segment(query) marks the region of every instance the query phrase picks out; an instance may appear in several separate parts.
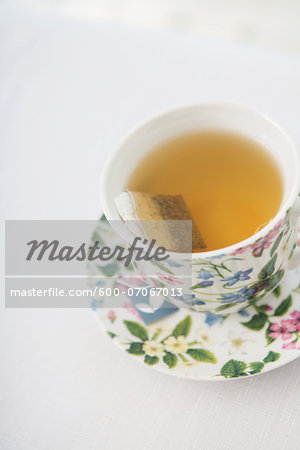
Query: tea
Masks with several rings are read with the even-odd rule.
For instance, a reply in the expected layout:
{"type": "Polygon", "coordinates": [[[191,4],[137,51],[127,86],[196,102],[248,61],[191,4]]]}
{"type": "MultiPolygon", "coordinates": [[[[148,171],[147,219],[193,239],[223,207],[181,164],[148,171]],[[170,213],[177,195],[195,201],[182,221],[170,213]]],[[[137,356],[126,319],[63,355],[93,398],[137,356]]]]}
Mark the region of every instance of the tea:
{"type": "Polygon", "coordinates": [[[226,131],[206,130],[208,131],[194,132],[174,138],[161,144],[144,157],[133,171],[126,186],[129,190],[157,194],[176,195],[181,194],[206,244],[205,251],[214,250],[228,246],[248,238],[269,222],[277,214],[283,195],[283,184],[280,172],[276,162],[272,155],[260,144],[244,136],[226,131]]]}

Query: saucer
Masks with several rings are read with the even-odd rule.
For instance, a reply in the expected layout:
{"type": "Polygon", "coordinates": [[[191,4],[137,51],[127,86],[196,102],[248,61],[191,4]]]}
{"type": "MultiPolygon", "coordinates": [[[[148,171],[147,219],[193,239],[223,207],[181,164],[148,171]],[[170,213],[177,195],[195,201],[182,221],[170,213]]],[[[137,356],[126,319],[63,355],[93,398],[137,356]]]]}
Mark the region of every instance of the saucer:
{"type": "MultiPolygon", "coordinates": [[[[228,315],[222,314],[196,312],[187,308],[161,308],[164,317],[151,323],[151,315],[157,313],[149,304],[145,304],[146,298],[138,303],[132,301],[132,288],[129,296],[131,278],[134,288],[144,285],[144,279],[137,283],[137,277],[132,277],[132,268],[126,268],[122,263],[115,261],[100,265],[89,267],[90,285],[101,287],[104,293],[106,288],[121,287],[117,308],[110,297],[104,296],[99,300],[93,299],[91,305],[101,326],[113,342],[130,357],[158,371],[185,378],[210,381],[229,380],[248,377],[268,372],[284,365],[300,356],[300,268],[288,271],[278,287],[265,298],[237,313],[228,315]],[[150,321],[145,319],[148,313],[150,321]]],[[[122,245],[121,240],[106,221],[100,221],[93,235],[93,240],[99,240],[103,246],[106,242],[122,245]]],[[[160,305],[166,300],[161,298],[160,305]]]]}

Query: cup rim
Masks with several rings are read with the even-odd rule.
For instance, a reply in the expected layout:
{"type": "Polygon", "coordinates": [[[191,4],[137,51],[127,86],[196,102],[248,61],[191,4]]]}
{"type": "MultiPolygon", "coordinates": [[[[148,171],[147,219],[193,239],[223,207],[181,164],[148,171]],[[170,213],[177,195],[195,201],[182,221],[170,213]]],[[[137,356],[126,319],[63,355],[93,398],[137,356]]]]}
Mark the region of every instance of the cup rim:
{"type": "MultiPolygon", "coordinates": [[[[277,213],[267,225],[254,234],[243,240],[229,246],[214,250],[192,253],[167,252],[171,255],[181,256],[192,255],[192,257],[211,258],[219,256],[221,254],[229,254],[256,241],[270,232],[290,207],[294,205],[300,190],[300,152],[295,142],[288,132],[270,115],[263,112],[256,108],[241,102],[217,101],[197,102],[180,105],[162,110],[160,113],[151,115],[149,118],[140,122],[132,128],[119,142],[108,157],[104,165],[100,179],[99,187],[101,206],[104,214],[111,209],[104,193],[109,179],[108,174],[113,163],[122,148],[132,137],[132,136],[142,128],[150,125],[153,121],[162,119],[171,114],[178,112],[184,112],[184,110],[190,110],[194,108],[221,107],[240,109],[253,113],[270,123],[285,137],[293,152],[296,163],[297,162],[295,179],[284,203],[281,204],[277,213]]],[[[121,220],[120,217],[111,218],[107,216],[107,220],[121,220]]]]}

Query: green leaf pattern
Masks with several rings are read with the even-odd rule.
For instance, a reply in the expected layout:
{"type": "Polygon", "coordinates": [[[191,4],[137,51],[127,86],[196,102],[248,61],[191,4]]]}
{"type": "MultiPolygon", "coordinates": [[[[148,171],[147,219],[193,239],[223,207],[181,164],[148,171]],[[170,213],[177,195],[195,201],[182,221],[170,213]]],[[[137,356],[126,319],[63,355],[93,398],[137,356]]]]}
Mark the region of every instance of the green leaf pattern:
{"type": "Polygon", "coordinates": [[[291,306],[292,304],[292,297],[290,294],[286,299],[282,301],[278,307],[276,309],[274,313],[275,316],[281,316],[285,315],[291,306]]]}
{"type": "Polygon", "coordinates": [[[270,351],[265,358],[261,361],[250,362],[249,364],[243,361],[231,359],[226,363],[223,366],[220,372],[221,375],[226,378],[233,378],[245,376],[252,375],[262,372],[262,371],[267,363],[274,362],[280,358],[280,354],[270,351]]]}
{"type": "MultiPolygon", "coordinates": [[[[192,327],[192,317],[187,315],[175,325],[172,331],[168,334],[164,334],[163,330],[151,333],[148,329],[136,321],[123,320],[125,326],[134,339],[127,343],[127,352],[132,355],[143,358],[144,363],[153,366],[161,361],[170,369],[177,367],[180,360],[185,364],[192,365],[196,363],[217,364],[217,357],[208,349],[203,347],[203,343],[195,341],[188,343],[188,337],[192,327]]],[[[280,301],[276,308],[271,308],[268,304],[252,305],[256,312],[249,320],[239,322],[249,331],[253,331],[257,332],[265,329],[266,346],[273,344],[277,339],[272,333],[278,329],[272,326],[278,318],[287,315],[293,303],[292,294],[280,301]]],[[[246,362],[238,359],[230,359],[222,366],[219,377],[231,378],[243,377],[263,372],[266,364],[276,362],[280,357],[280,353],[270,350],[261,361],[246,362]]],[[[299,333],[297,330],[290,334],[292,338],[295,334],[295,342],[300,338],[299,333]]],[[[277,298],[275,294],[273,299],[277,298]]]]}
{"type": "Polygon", "coordinates": [[[254,315],[249,322],[241,322],[244,326],[252,330],[256,331],[260,331],[265,325],[267,320],[267,316],[265,313],[261,312],[259,312],[259,314],[254,315]]]}
{"type": "Polygon", "coordinates": [[[216,364],[217,360],[214,354],[210,351],[204,348],[198,348],[199,342],[188,343],[186,339],[189,335],[192,324],[191,316],[187,315],[184,319],[177,323],[172,332],[167,336],[160,340],[158,339],[160,334],[156,332],[149,336],[147,329],[137,322],[133,321],[123,320],[124,324],[131,335],[140,339],[140,341],[133,341],[128,343],[127,352],[132,355],[139,356],[144,356],[144,362],[149,365],[157,364],[161,360],[171,369],[177,365],[179,358],[186,363],[191,363],[191,360],[200,363],[216,364]]]}
{"type": "Polygon", "coordinates": [[[241,361],[232,359],[223,365],[223,366],[220,373],[226,378],[233,378],[241,376],[243,376],[247,367],[247,364],[243,361],[241,361]]]}
{"type": "Polygon", "coordinates": [[[184,336],[185,337],[189,334],[191,326],[192,320],[191,321],[191,316],[187,316],[185,319],[178,323],[172,332],[172,336],[176,337],[180,336],[184,336]]]}
{"type": "Polygon", "coordinates": [[[138,322],[125,320],[124,323],[128,329],[130,333],[136,337],[140,338],[143,342],[144,341],[148,340],[148,334],[146,328],[144,327],[140,324],[138,322]]]}
{"type": "MultiPolygon", "coordinates": [[[[284,330],[285,322],[296,321],[296,311],[292,311],[293,299],[292,293],[282,300],[280,282],[284,274],[278,252],[290,229],[284,228],[275,237],[271,246],[262,246],[254,257],[270,254],[269,259],[259,273],[258,280],[245,282],[225,281],[235,278],[230,263],[239,262],[242,258],[229,258],[220,262],[199,260],[199,270],[209,272],[215,277],[224,279],[229,293],[235,294],[241,287],[256,291],[246,301],[253,309],[252,316],[240,321],[245,333],[262,332],[265,337],[266,347],[271,348],[262,359],[250,362],[232,358],[223,364],[224,359],[212,352],[209,343],[207,349],[204,341],[188,339],[193,325],[191,316],[187,315],[172,328],[168,330],[152,331],[152,328],[133,320],[123,320],[122,322],[130,337],[121,344],[129,354],[139,359],[149,366],[160,365],[171,370],[178,366],[183,367],[191,365],[203,364],[214,365],[221,361],[219,373],[215,375],[230,378],[244,377],[263,372],[268,364],[272,364],[279,360],[281,355],[278,351],[278,344],[281,340],[282,333],[286,332],[290,334],[291,339],[281,343],[291,345],[290,348],[300,348],[300,326],[284,330]],[[271,290],[278,302],[275,308],[265,304],[259,305],[259,299],[271,290]]],[[[231,303],[220,304],[220,294],[211,294],[211,300],[219,304],[216,308],[218,316],[224,321],[229,316],[230,308],[236,304],[234,299],[231,303]]],[[[121,273],[120,264],[113,261],[109,264],[98,266],[98,270],[107,277],[112,279],[121,273]]],[[[101,234],[96,231],[93,236],[94,240],[101,241],[101,234]]],[[[106,332],[115,341],[119,337],[112,331],[106,332]]],[[[300,295],[300,284],[292,291],[300,295]]],[[[169,268],[166,272],[171,276],[173,268],[169,268]]],[[[159,267],[162,271],[164,267],[159,267]]],[[[197,289],[196,285],[192,287],[197,289]]]]}

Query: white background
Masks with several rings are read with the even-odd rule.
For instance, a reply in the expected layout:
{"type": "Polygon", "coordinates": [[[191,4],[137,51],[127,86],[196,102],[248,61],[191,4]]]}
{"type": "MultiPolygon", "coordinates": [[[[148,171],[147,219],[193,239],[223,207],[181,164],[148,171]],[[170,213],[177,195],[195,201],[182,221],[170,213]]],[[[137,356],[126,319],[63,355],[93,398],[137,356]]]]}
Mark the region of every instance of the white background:
{"type": "MultiPolygon", "coordinates": [[[[6,219],[96,219],[99,215],[98,182],[105,157],[122,136],[136,123],[165,108],[179,104],[207,100],[234,100],[248,103],[270,113],[300,142],[300,59],[205,38],[177,36],[171,33],[56,17],[52,14],[36,14],[29,9],[7,4],[2,4],[0,18],[0,87],[1,209],[6,219]]],[[[300,448],[300,360],[296,361],[274,372],[249,379],[221,383],[196,382],[168,377],[138,363],[116,348],[103,333],[89,310],[5,310],[3,297],[0,320],[0,448],[29,450],[54,449],[128,449],[133,450],[172,449],[276,449],[287,450],[300,448]]]]}
{"type": "Polygon", "coordinates": [[[300,55],[300,29],[299,25],[300,13],[300,2],[296,0],[178,0],[61,0],[57,1],[51,0],[17,0],[22,4],[29,5],[47,12],[56,11],[76,17],[83,17],[93,20],[103,19],[177,31],[182,33],[201,34],[247,43],[251,43],[300,55]]]}

